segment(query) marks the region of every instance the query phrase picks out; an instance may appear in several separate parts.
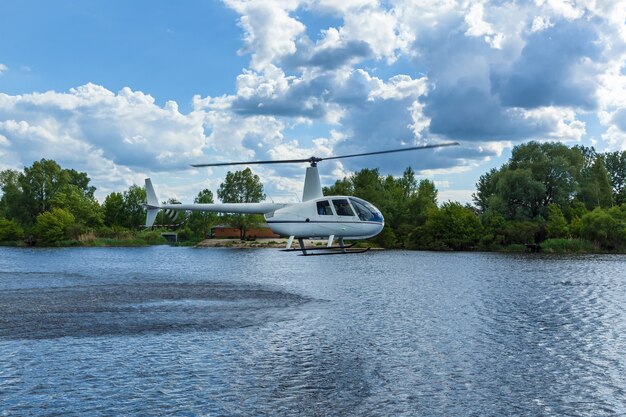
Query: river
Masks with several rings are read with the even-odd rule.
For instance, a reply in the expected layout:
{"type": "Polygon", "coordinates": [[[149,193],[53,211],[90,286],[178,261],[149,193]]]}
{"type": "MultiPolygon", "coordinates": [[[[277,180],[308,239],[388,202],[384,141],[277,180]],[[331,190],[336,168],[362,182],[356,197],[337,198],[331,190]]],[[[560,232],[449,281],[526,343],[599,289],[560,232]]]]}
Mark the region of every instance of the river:
{"type": "Polygon", "coordinates": [[[0,248],[0,416],[52,415],[325,416],[413,416],[560,415],[581,416],[626,415],[626,255],[596,255],[566,256],[388,251],[340,256],[304,257],[271,249],[190,248],[161,246],[144,248],[83,248],[37,249],[0,248]]]}

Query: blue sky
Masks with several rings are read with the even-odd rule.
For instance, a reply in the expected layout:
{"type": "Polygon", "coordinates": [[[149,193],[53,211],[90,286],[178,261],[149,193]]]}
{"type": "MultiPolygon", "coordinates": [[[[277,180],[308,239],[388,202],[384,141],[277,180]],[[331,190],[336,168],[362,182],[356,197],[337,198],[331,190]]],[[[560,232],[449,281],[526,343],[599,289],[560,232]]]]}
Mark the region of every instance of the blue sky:
{"type": "MultiPolygon", "coordinates": [[[[513,146],[529,140],[547,140],[595,146],[599,151],[626,150],[626,1],[537,0],[533,2],[467,1],[282,0],[90,1],[17,1],[0,3],[0,169],[21,169],[42,158],[55,159],[64,167],[88,172],[100,198],[151,176],[162,199],[173,197],[189,202],[202,188],[217,189],[228,169],[192,169],[191,163],[254,159],[278,159],[362,152],[455,140],[461,147],[319,164],[326,185],[363,167],[378,167],[382,174],[400,175],[409,164],[423,177],[437,182],[441,200],[469,201],[479,175],[506,161],[513,146]]],[[[301,192],[305,166],[255,167],[269,194],[277,198],[301,192]]]]}

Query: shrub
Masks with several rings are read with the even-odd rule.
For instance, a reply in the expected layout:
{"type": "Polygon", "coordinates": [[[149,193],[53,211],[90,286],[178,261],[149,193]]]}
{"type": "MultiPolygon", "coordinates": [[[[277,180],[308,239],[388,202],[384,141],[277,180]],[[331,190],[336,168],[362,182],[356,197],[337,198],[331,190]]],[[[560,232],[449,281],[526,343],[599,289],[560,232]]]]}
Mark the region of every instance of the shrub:
{"type": "Polygon", "coordinates": [[[63,209],[56,208],[51,211],[39,214],[36,219],[35,231],[41,242],[47,245],[56,245],[69,238],[69,232],[75,222],[74,216],[69,212],[63,209]]]}
{"type": "Polygon", "coordinates": [[[24,236],[24,232],[20,225],[13,221],[2,218],[0,218],[0,242],[5,242],[21,240],[24,236]]]}

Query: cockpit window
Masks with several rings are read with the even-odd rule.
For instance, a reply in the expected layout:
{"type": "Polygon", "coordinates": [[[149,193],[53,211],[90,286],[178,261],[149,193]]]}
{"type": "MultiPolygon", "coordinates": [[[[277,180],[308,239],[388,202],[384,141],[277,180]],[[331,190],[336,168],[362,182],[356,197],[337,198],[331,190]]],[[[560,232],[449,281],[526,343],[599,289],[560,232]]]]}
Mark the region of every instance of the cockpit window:
{"type": "Polygon", "coordinates": [[[332,201],[337,215],[342,216],[353,216],[355,215],[347,199],[333,199],[332,201]]]}
{"type": "Polygon", "coordinates": [[[333,214],[329,201],[325,200],[321,201],[317,201],[317,209],[318,215],[333,215],[333,214]]]}
{"type": "Polygon", "coordinates": [[[383,220],[382,214],[373,206],[365,201],[359,199],[351,198],[350,200],[360,219],[364,221],[371,221],[382,222],[383,220]]]}

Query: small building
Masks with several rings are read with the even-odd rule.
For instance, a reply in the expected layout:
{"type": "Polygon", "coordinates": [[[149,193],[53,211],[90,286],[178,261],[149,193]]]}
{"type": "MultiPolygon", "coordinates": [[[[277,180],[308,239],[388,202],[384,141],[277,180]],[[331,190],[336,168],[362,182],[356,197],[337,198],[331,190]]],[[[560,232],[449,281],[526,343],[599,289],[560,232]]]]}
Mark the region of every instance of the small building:
{"type": "MultiPolygon", "coordinates": [[[[211,228],[211,238],[221,238],[225,239],[230,238],[240,238],[240,229],[226,225],[218,225],[211,228]]],[[[246,238],[254,239],[255,238],[280,238],[280,236],[274,233],[269,227],[265,226],[259,226],[259,227],[248,229],[246,233],[246,238]]]]}

